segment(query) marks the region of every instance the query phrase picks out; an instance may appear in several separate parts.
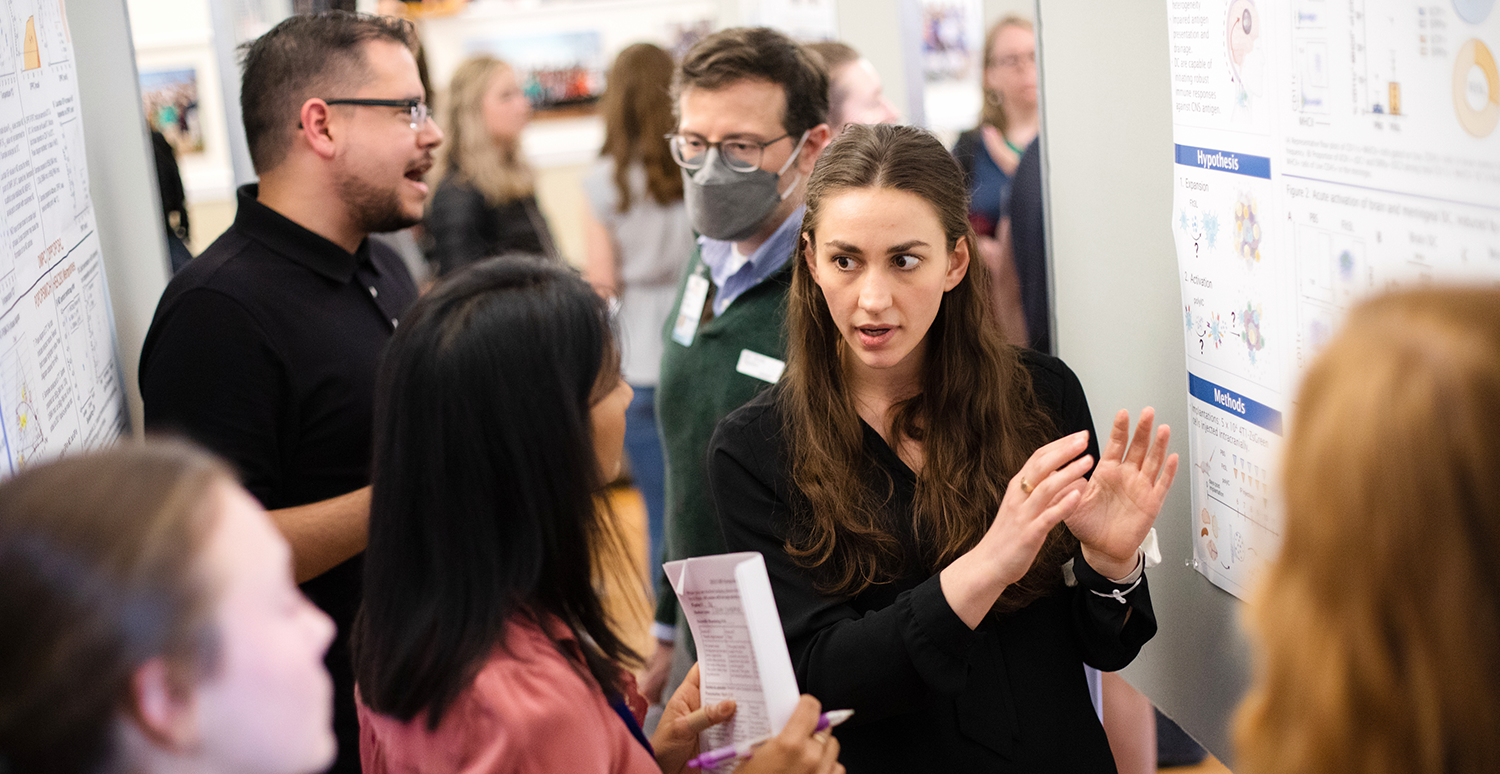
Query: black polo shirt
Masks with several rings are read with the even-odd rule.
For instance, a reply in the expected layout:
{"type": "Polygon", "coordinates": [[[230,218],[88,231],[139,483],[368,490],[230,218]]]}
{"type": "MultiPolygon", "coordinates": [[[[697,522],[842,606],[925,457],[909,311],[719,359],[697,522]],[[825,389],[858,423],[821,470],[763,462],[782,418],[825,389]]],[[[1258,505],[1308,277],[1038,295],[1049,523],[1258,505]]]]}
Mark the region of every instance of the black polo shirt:
{"type": "MultiPolygon", "coordinates": [[[[173,278],[163,293],[143,346],[139,371],[147,431],[183,434],[224,457],[236,467],[245,486],[268,510],[307,504],[350,492],[369,484],[375,376],[384,348],[400,318],[418,294],[400,258],[387,247],[366,239],[353,254],[258,202],[256,185],[238,191],[238,210],[233,226],[173,278]]],[[[335,724],[341,746],[336,771],[358,771],[358,732],[346,638],[360,599],[362,563],[358,556],[304,585],[304,592],[336,621],[340,632],[327,658],[336,686],[335,724]]]]}

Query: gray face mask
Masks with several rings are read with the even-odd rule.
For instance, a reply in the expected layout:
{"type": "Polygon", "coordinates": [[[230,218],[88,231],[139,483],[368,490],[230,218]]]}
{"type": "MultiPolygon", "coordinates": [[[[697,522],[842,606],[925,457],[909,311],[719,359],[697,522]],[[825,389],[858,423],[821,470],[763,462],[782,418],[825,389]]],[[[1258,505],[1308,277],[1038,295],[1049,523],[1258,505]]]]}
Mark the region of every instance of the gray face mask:
{"type": "Polygon", "coordinates": [[[784,192],[778,192],[779,177],[795,162],[808,133],[804,132],[792,154],[776,174],[760,168],[746,173],[729,167],[720,154],[718,147],[710,147],[703,167],[695,171],[683,170],[685,205],[694,229],[699,233],[713,239],[736,242],[750,238],[760,231],[766,219],[796,188],[800,180],[800,172],[784,192]]]}

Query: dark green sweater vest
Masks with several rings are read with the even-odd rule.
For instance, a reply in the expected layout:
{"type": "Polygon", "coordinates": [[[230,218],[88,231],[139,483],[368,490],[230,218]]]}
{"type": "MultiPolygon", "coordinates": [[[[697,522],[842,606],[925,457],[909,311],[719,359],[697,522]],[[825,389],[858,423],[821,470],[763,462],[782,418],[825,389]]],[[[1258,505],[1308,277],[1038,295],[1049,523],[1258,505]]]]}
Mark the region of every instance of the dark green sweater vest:
{"type": "MultiPolygon", "coordinates": [[[[688,277],[701,269],[701,256],[697,247],[683,276],[664,333],[665,346],[656,396],[658,421],[666,460],[665,561],[726,552],[710,495],[706,473],[707,448],[719,421],[772,385],[736,371],[742,349],[785,360],[784,315],[792,268],[791,261],[765,280],[735,298],[722,315],[701,321],[691,346],[684,347],[670,337],[688,277]]],[[[671,626],[678,622],[678,604],[664,575],[659,575],[657,621],[671,626]]],[[[690,637],[685,647],[693,648],[690,637]]]]}

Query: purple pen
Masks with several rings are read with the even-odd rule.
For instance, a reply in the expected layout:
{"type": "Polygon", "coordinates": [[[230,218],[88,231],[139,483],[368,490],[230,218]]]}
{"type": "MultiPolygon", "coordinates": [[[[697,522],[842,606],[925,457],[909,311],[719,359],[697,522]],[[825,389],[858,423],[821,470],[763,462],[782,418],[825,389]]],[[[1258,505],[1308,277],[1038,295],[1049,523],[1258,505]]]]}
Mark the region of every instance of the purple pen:
{"type": "MultiPolygon", "coordinates": [[[[755,748],[770,740],[773,735],[767,735],[759,738],[720,748],[702,754],[688,762],[687,766],[691,768],[709,769],[730,760],[751,757],[755,748]]],[[[821,731],[840,725],[851,717],[855,711],[851,709],[829,711],[821,714],[814,732],[821,731]]]]}

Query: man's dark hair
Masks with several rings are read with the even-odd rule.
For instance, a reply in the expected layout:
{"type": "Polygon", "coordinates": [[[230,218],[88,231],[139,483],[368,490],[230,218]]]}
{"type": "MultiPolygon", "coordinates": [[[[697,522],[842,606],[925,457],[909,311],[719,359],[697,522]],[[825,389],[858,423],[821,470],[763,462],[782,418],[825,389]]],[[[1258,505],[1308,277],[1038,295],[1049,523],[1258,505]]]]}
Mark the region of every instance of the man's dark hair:
{"type": "Polygon", "coordinates": [[[784,130],[795,136],[827,121],[829,77],[821,58],[782,33],[768,28],[733,28],[716,33],[702,40],[689,51],[678,70],[674,85],[674,104],[678,104],[682,91],[688,88],[721,89],[741,80],[767,81],[782,86],[785,92],[786,104],[782,119],[784,130]]]}
{"type": "Polygon", "coordinates": [[[240,47],[242,71],[241,102],[242,116],[253,167],[258,174],[279,166],[291,146],[292,131],[304,102],[312,97],[335,98],[349,95],[332,93],[332,89],[354,89],[368,76],[369,68],[364,56],[364,44],[371,41],[389,41],[417,51],[417,38],[411,22],[401,19],[340,11],[328,11],[323,13],[291,16],[260,37],[240,47]]]}

